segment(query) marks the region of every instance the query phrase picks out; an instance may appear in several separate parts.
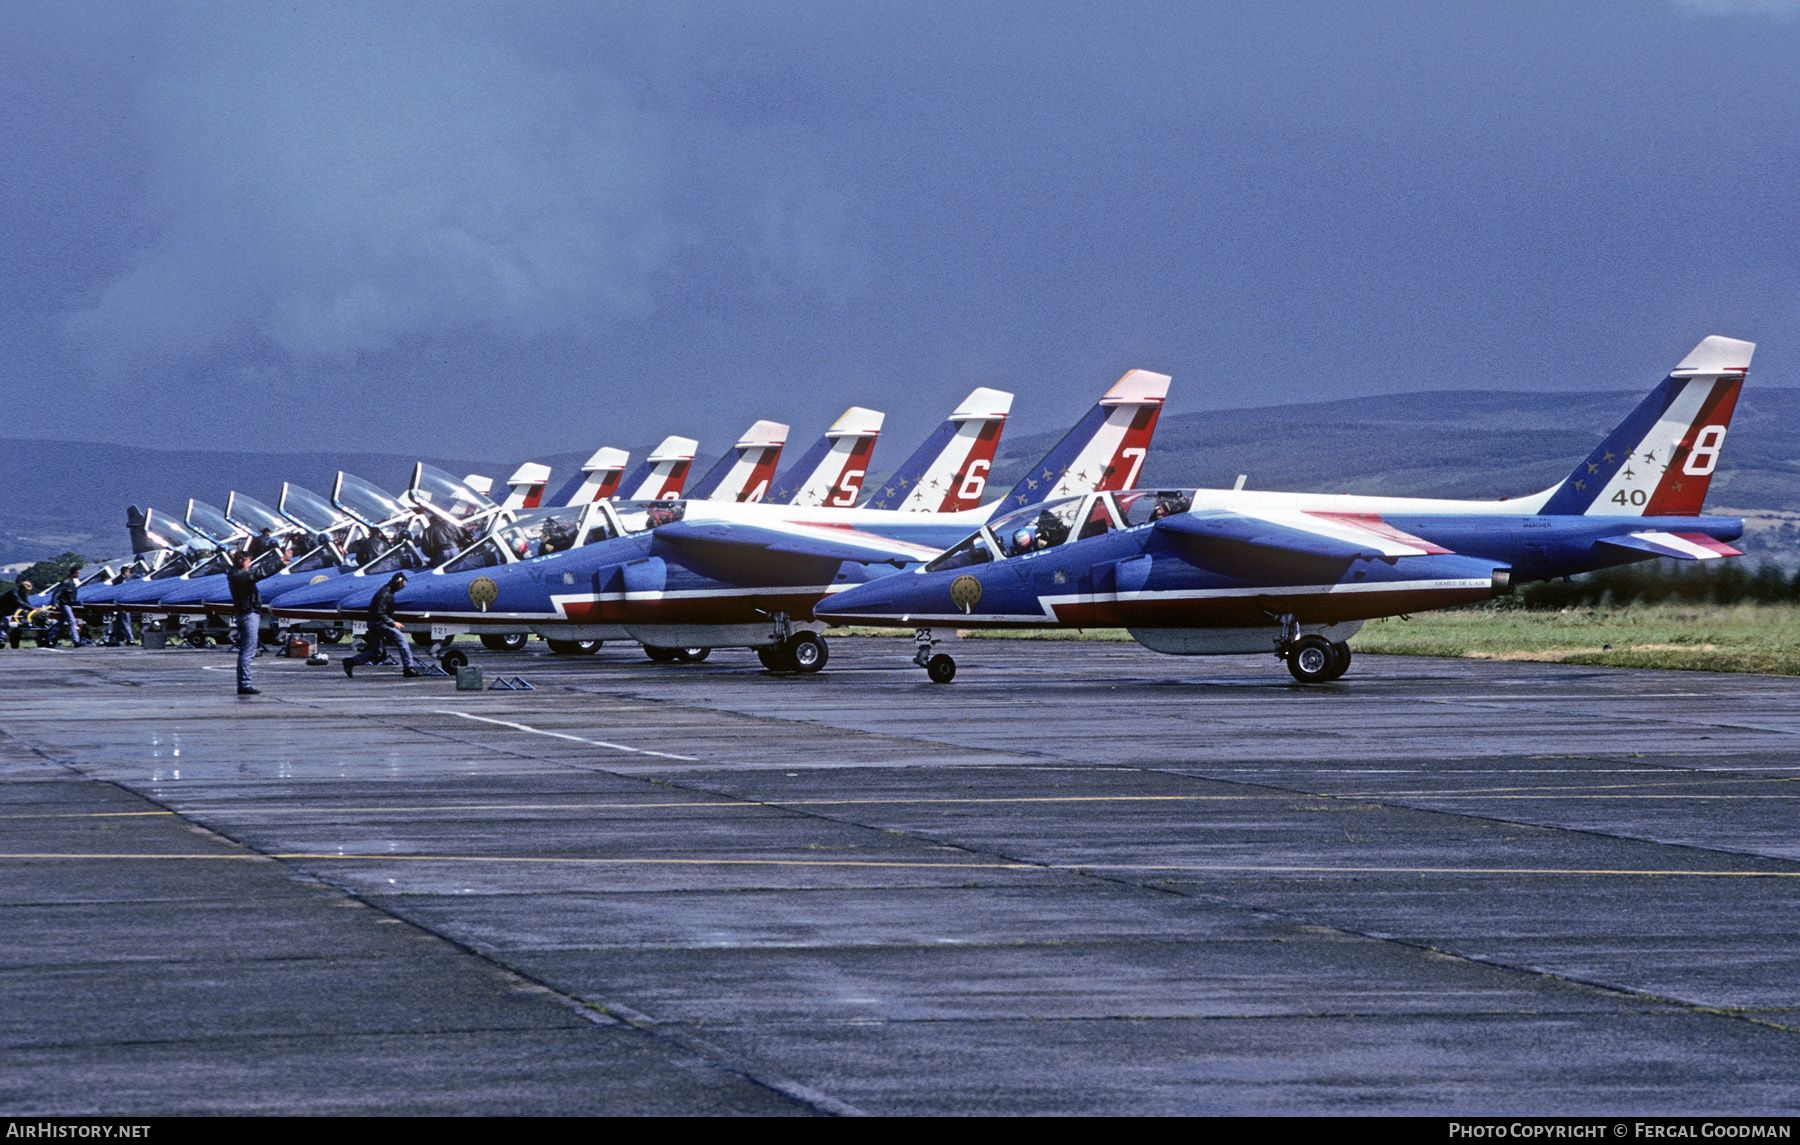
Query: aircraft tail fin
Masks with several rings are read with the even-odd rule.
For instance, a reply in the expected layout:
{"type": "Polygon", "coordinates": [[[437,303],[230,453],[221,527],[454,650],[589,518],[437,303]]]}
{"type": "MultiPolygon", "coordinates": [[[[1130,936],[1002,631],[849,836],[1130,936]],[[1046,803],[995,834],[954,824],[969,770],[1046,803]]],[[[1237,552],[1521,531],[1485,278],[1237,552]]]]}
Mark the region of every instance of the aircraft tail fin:
{"type": "Polygon", "coordinates": [[[1718,336],[1707,336],[1552,493],[1539,512],[1548,515],[1649,516],[1694,516],[1700,513],[1754,348],[1754,343],[1718,336]]]}
{"type": "Polygon", "coordinates": [[[1129,488],[1134,486],[1150,444],[1171,380],[1170,376],[1136,368],[1126,373],[1061,441],[996,505],[996,512],[1067,495],[1129,488]]]}
{"type": "Polygon", "coordinates": [[[982,387],[975,389],[902,465],[867,500],[864,507],[919,512],[954,512],[977,507],[985,491],[987,478],[1013,398],[1010,393],[982,387]]]}
{"type": "Polygon", "coordinates": [[[149,514],[134,504],[127,508],[126,521],[132,542],[132,550],[135,555],[165,549],[166,545],[151,536],[148,528],[149,514]]]}
{"type": "Polygon", "coordinates": [[[772,481],[789,429],[785,424],[759,420],[751,426],[730,451],[713,466],[688,496],[695,500],[754,502],[762,500],[772,481]]]}
{"type": "Polygon", "coordinates": [[[464,483],[477,492],[484,496],[490,496],[493,490],[493,478],[477,474],[467,474],[463,479],[464,483]]]}
{"type": "Polygon", "coordinates": [[[697,446],[697,440],[673,435],[664,439],[635,469],[618,482],[618,500],[673,500],[683,495],[697,446]]]}
{"type": "Polygon", "coordinates": [[[509,494],[501,504],[501,508],[514,510],[538,508],[543,502],[543,494],[551,472],[547,465],[527,462],[522,464],[508,479],[509,494]]]}
{"type": "Polygon", "coordinates": [[[853,507],[868,468],[868,463],[885,417],[882,412],[851,406],[802,457],[775,481],[772,490],[762,499],[767,503],[800,506],[853,507]]]}
{"type": "Polygon", "coordinates": [[[617,494],[629,457],[629,452],[609,447],[603,447],[595,452],[569,480],[554,494],[543,500],[546,505],[563,506],[583,505],[612,498],[617,494]]]}

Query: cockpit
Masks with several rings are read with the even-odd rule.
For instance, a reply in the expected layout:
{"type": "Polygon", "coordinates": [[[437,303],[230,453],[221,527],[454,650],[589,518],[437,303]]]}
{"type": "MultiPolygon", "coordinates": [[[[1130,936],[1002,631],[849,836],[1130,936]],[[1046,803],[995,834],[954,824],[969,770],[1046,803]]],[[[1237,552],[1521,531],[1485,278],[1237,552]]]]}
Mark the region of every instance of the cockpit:
{"type": "Polygon", "coordinates": [[[441,516],[458,525],[466,526],[500,511],[500,506],[464,482],[430,465],[416,463],[412,482],[408,490],[408,498],[422,510],[441,516]]]}
{"type": "Polygon", "coordinates": [[[1137,528],[1173,513],[1186,512],[1193,504],[1193,490],[1127,490],[1062,498],[1020,509],[993,520],[924,566],[923,571],[932,572],[984,564],[993,560],[1023,556],[1119,530],[1137,528]]]}
{"type": "Polygon", "coordinates": [[[592,502],[582,505],[526,511],[514,522],[500,527],[444,564],[441,570],[447,573],[463,572],[549,556],[630,533],[611,502],[592,502]]]}

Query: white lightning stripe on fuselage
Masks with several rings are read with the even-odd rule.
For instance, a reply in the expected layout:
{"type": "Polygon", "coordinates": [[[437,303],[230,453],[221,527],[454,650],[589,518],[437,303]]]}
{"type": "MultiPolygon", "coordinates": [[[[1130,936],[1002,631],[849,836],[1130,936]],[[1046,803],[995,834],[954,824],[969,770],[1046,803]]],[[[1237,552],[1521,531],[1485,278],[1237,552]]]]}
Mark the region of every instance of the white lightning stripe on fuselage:
{"type": "Polygon", "coordinates": [[[1588,507],[1586,515],[1617,516],[1643,515],[1644,507],[1659,485],[1680,441],[1695,421],[1705,400],[1712,394],[1717,378],[1704,376],[1690,380],[1652,428],[1632,446],[1625,461],[1588,507]],[[1646,451],[1658,455],[1657,461],[1644,461],[1641,456],[1646,451]],[[1641,491],[1643,500],[1633,500],[1633,491],[1641,491]],[[1611,500],[1620,493],[1625,494],[1620,502],[1611,500]]]}
{"type": "Polygon", "coordinates": [[[1244,598],[1325,594],[1336,595],[1479,589],[1492,589],[1491,578],[1445,578],[1357,584],[1324,584],[1295,586],[1165,590],[1144,590],[1116,593],[1082,593],[1038,596],[1042,613],[999,614],[950,612],[946,613],[907,613],[904,620],[895,618],[898,625],[927,621],[962,622],[981,621],[1016,623],[1060,623],[1054,607],[1098,603],[1244,598]]]}
{"type": "MultiPolygon", "coordinates": [[[[595,604],[607,601],[635,603],[766,595],[778,596],[812,594],[822,597],[835,594],[856,586],[848,584],[772,586],[752,588],[717,588],[686,590],[641,590],[625,592],[554,594],[550,597],[551,606],[556,610],[555,615],[540,613],[506,613],[508,618],[553,619],[567,619],[567,608],[573,604],[595,604]]],[[[456,617],[493,614],[432,613],[433,617],[456,617]]]]}

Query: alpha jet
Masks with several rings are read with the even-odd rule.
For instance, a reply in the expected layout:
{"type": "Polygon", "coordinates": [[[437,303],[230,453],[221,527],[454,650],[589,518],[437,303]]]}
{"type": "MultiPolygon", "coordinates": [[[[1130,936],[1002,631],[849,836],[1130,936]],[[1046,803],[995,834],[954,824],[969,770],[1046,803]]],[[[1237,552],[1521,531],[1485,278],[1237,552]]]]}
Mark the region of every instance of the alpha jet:
{"type": "MultiPolygon", "coordinates": [[[[406,622],[483,632],[500,625],[522,625],[561,640],[635,639],[653,659],[701,658],[714,647],[751,647],[772,670],[817,671],[829,654],[812,610],[822,596],[923,561],[1015,498],[1038,500],[1034,489],[1085,490],[1114,487],[1138,469],[1165,396],[1168,377],[1132,370],[1002,501],[960,513],[716,503],[688,500],[669,505],[619,505],[625,535],[583,549],[493,570],[463,570],[448,564],[441,575],[417,578],[396,597],[397,614],[406,622]]],[[[934,454],[953,447],[967,457],[968,445],[954,440],[935,446],[934,454]]]]}
{"type": "Polygon", "coordinates": [[[1710,560],[1742,554],[1727,543],[1742,535],[1742,520],[1699,515],[1751,356],[1752,343],[1709,336],[1565,480],[1535,495],[1511,501],[1470,501],[1192,489],[1144,490],[1059,499],[996,519],[918,570],[845,589],[814,613],[827,621],[918,629],[916,660],[939,683],[955,676],[954,660],[936,649],[931,628],[1031,628],[1121,626],[1152,651],[1181,655],[1274,652],[1302,683],[1341,677],[1351,662],[1347,640],[1368,619],[1484,600],[1524,583],[1650,559],[1710,560]]]}

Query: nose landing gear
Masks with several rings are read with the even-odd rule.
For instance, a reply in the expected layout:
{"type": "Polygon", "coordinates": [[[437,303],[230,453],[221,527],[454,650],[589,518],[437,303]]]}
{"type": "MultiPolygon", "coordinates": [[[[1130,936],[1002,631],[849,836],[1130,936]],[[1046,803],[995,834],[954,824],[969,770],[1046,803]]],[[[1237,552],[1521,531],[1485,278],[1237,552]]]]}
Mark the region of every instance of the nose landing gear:
{"type": "Polygon", "coordinates": [[[937,653],[935,649],[937,642],[930,628],[915,629],[916,650],[913,662],[925,669],[932,682],[945,685],[954,679],[957,670],[955,660],[947,654],[937,653]]]}

